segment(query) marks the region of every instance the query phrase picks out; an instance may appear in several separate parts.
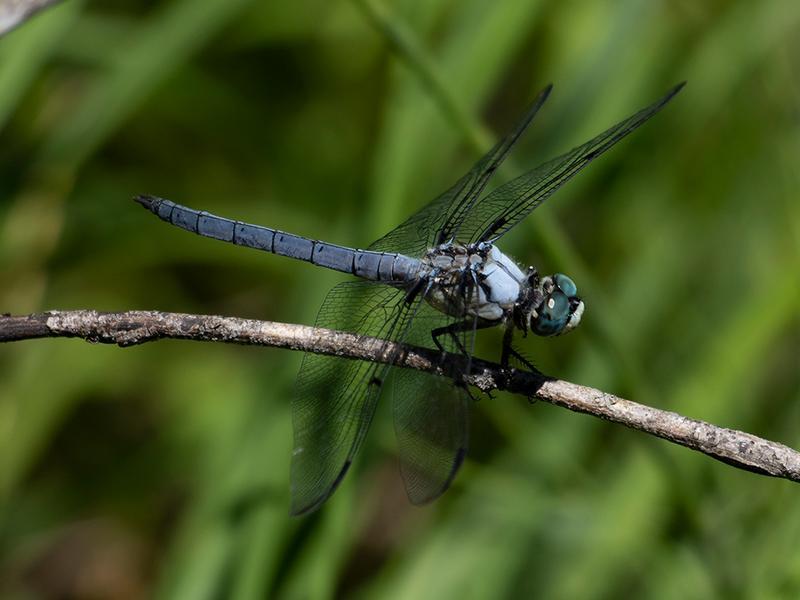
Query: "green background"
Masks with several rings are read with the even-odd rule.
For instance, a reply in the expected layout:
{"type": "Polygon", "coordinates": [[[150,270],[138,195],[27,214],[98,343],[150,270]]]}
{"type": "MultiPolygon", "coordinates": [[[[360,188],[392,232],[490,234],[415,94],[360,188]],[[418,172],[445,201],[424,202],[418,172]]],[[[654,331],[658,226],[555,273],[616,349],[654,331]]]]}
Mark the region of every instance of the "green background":
{"type": "MultiPolygon", "coordinates": [[[[21,314],[49,309],[144,309],[219,314],[310,324],[327,289],[345,276],[191,235],[161,223],[129,200],[135,193],[153,193],[211,212],[343,244],[365,246],[454,181],[549,81],[555,91],[502,175],[515,175],[603,130],[685,79],[689,85],[662,113],[590,167],[503,240],[503,249],[524,263],[573,275],[587,304],[583,327],[563,339],[527,339],[522,346],[546,373],[800,448],[800,204],[800,4],[794,0],[670,1],[409,0],[394,2],[200,0],[87,2],[69,0],[0,40],[0,311],[21,314]]],[[[283,350],[167,341],[124,350],[72,340],[37,340],[0,347],[0,593],[5,597],[137,598],[619,598],[800,598],[800,487],[755,475],[616,425],[504,394],[474,406],[471,453],[453,489],[423,510],[407,504],[399,475],[387,402],[381,408],[355,468],[323,510],[305,519],[288,518],[288,467],[291,448],[290,397],[301,355],[283,350]]],[[[496,359],[499,336],[490,331],[481,336],[480,355],[496,359]]]]}

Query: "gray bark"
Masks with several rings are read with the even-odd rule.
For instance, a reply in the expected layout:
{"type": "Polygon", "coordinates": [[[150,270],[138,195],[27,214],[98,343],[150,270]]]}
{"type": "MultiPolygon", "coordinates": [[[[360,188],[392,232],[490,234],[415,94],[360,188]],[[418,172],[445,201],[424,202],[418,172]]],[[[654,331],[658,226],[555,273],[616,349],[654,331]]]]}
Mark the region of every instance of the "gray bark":
{"type": "MultiPolygon", "coordinates": [[[[115,344],[125,347],[168,338],[267,346],[394,364],[399,367],[416,369],[438,375],[464,364],[464,358],[450,353],[444,357],[430,349],[398,345],[378,339],[342,332],[297,325],[226,317],[143,311],[113,313],[79,310],[35,314],[24,316],[0,316],[0,343],[47,337],[74,337],[97,343],[115,344]]],[[[498,364],[473,358],[467,382],[484,391],[505,390],[624,425],[700,452],[735,467],[800,483],[800,453],[789,447],[743,432],[722,427],[630,401],[599,390],[535,373],[513,369],[505,370],[498,364]]]]}

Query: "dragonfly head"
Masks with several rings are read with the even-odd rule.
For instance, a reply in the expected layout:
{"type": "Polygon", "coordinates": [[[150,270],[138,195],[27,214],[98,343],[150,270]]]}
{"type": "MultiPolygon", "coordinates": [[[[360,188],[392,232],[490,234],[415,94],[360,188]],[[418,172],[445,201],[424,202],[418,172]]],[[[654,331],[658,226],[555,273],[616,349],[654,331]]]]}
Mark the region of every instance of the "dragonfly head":
{"type": "Polygon", "coordinates": [[[540,336],[555,336],[569,332],[579,324],[584,310],[584,303],[577,295],[577,288],[574,282],[567,276],[559,272],[553,275],[541,278],[536,284],[536,297],[542,299],[538,305],[532,307],[529,323],[531,331],[540,336]]]}

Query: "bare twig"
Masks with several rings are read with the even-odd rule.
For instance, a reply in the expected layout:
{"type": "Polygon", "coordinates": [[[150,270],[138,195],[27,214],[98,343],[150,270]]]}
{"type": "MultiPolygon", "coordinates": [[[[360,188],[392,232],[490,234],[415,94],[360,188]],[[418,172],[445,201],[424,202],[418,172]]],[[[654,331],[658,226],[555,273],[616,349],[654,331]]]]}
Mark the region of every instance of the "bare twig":
{"type": "MultiPolygon", "coordinates": [[[[46,337],[75,337],[98,343],[117,344],[124,347],[167,338],[270,346],[379,362],[393,362],[396,366],[415,369],[440,375],[460,366],[464,360],[461,356],[449,354],[444,357],[430,349],[399,345],[381,340],[343,332],[298,325],[225,317],[143,311],[112,313],[81,310],[0,317],[0,343],[46,337]]],[[[743,432],[725,428],[640,404],[591,388],[529,372],[511,369],[504,371],[500,365],[473,358],[468,383],[484,391],[505,390],[624,425],[690,448],[741,469],[800,482],[800,453],[786,446],[743,432]]]]}
{"type": "Polygon", "coordinates": [[[0,36],[4,35],[13,29],[19,26],[41,10],[59,2],[61,0],[0,0],[0,36]]]}

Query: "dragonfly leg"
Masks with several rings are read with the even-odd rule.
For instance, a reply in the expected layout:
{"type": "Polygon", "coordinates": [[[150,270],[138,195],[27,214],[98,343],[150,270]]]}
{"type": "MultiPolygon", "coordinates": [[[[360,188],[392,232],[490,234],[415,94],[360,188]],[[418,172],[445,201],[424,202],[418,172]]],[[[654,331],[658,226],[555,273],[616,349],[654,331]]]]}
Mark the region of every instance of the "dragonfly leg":
{"type": "MultiPolygon", "coordinates": [[[[469,372],[471,363],[471,352],[467,349],[459,338],[458,333],[474,333],[478,329],[493,327],[495,323],[474,318],[455,322],[447,326],[434,329],[431,332],[433,342],[442,354],[442,361],[447,350],[439,338],[444,335],[448,335],[456,347],[459,353],[468,359],[467,372],[469,372]]],[[[458,386],[462,386],[473,402],[478,400],[470,390],[463,378],[464,373],[457,375],[453,373],[453,378],[458,386]]],[[[488,392],[484,392],[490,399],[494,397],[488,392]]]]}
{"type": "MultiPolygon", "coordinates": [[[[503,344],[501,356],[501,365],[506,378],[510,378],[513,369],[510,365],[510,358],[512,357],[516,359],[527,369],[531,372],[539,374],[541,373],[527,358],[516,350],[512,345],[513,335],[513,325],[508,325],[503,338],[503,344]]],[[[529,403],[534,403],[538,400],[533,396],[528,396],[529,403]]]]}
{"type": "Polygon", "coordinates": [[[510,369],[510,358],[515,358],[527,369],[535,373],[539,373],[539,370],[523,355],[514,348],[512,343],[513,339],[513,325],[509,325],[505,330],[501,355],[501,366],[505,369],[510,369]]]}
{"type": "Polygon", "coordinates": [[[474,318],[455,322],[443,327],[436,328],[431,331],[432,338],[434,343],[439,350],[444,353],[446,350],[439,339],[443,335],[449,335],[451,339],[460,353],[467,357],[471,357],[471,352],[466,349],[457,334],[462,333],[469,332],[474,334],[477,330],[492,327],[497,323],[478,318],[474,318]]]}
{"type": "Polygon", "coordinates": [[[508,326],[506,327],[503,338],[501,354],[501,366],[506,370],[509,366],[509,360],[510,354],[513,349],[512,347],[513,333],[513,326],[508,326]]]}
{"type": "Polygon", "coordinates": [[[460,353],[466,356],[469,354],[459,339],[457,334],[473,330],[474,325],[473,320],[467,320],[455,322],[443,327],[436,328],[431,331],[432,338],[435,345],[442,353],[447,352],[439,338],[443,335],[449,335],[451,339],[460,353]]]}

